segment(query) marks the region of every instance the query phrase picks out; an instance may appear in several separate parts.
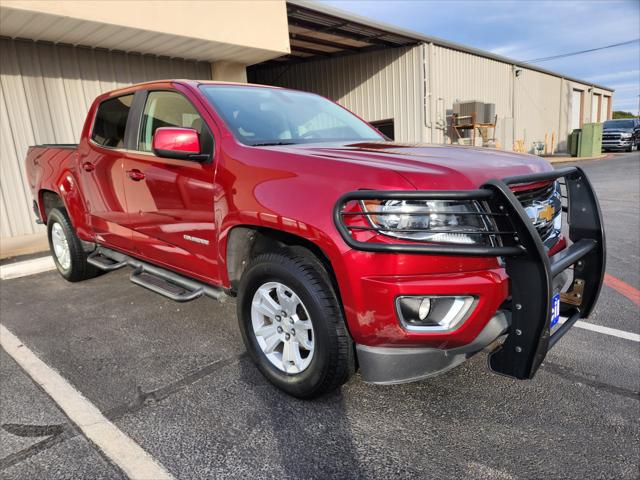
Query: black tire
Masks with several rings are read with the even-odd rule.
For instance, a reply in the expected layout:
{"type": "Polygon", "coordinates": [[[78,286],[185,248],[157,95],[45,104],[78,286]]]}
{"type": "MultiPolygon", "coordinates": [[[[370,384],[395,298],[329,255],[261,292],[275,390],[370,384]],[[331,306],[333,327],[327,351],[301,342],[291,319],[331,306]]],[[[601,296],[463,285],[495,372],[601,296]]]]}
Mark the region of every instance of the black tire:
{"type": "Polygon", "coordinates": [[[53,208],[48,214],[47,219],[47,231],[50,250],[56,266],[62,277],[71,282],[77,282],[97,276],[100,272],[97,268],[87,263],[87,258],[88,254],[84,251],[80,239],[78,238],[64,209],[53,208]],[[69,250],[70,265],[66,268],[61,264],[55,252],[52,237],[52,231],[56,223],[60,226],[66,239],[69,250]]]}
{"type": "Polygon", "coordinates": [[[251,261],[244,272],[238,290],[237,312],[240,328],[245,345],[250,355],[264,376],[277,387],[293,396],[306,399],[318,397],[339,387],[346,382],[355,370],[355,363],[353,342],[348,332],[338,300],[329,278],[321,263],[310,254],[305,256],[298,251],[285,250],[277,253],[260,254],[251,261]],[[278,282],[285,285],[298,295],[308,312],[313,326],[315,347],[313,356],[308,366],[299,373],[289,374],[279,369],[271,363],[258,344],[252,324],[251,309],[253,298],[258,288],[268,282],[278,282]]]}

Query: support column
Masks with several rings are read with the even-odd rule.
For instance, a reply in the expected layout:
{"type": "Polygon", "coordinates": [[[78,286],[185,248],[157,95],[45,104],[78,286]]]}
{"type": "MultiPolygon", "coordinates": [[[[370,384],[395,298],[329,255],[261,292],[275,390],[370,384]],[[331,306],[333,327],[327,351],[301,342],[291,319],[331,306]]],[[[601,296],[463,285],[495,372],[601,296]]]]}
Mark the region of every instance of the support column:
{"type": "Polygon", "coordinates": [[[211,64],[211,72],[212,80],[221,81],[226,81],[243,83],[247,83],[246,65],[238,63],[226,61],[219,61],[211,64]]]}

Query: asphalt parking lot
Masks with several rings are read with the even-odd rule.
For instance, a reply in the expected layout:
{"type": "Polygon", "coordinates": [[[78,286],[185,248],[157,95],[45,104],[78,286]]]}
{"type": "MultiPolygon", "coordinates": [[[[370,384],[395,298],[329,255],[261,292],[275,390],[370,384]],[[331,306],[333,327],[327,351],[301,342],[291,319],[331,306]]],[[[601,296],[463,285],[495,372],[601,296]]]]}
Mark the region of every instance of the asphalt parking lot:
{"type": "MultiPolygon", "coordinates": [[[[445,375],[419,383],[383,387],[364,384],[357,374],[342,390],[318,401],[299,401],[279,392],[264,379],[246,356],[236,325],[234,301],[221,304],[209,299],[179,305],[129,283],[126,271],[114,272],[86,282],[70,284],[53,271],[1,282],[1,322],[43,361],[57,371],[176,478],[524,478],[638,478],[640,471],[640,342],[575,327],[550,353],[535,380],[522,382],[488,373],[484,353],[445,375]]],[[[7,479],[122,478],[126,475],[95,447],[6,353],[0,349],[0,478],[7,479]]],[[[636,288],[640,288],[640,153],[617,155],[611,160],[580,162],[596,187],[605,216],[608,239],[608,274],[636,288]]],[[[590,323],[640,334],[638,304],[619,290],[606,285],[590,323]]]]}

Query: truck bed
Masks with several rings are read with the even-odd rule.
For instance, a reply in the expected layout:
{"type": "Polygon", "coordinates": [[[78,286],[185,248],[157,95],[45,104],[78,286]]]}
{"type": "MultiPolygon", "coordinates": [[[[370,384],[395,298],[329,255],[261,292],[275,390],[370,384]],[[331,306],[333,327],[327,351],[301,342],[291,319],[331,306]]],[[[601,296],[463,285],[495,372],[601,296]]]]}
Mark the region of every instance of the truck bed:
{"type": "Polygon", "coordinates": [[[30,188],[35,199],[39,198],[38,191],[43,190],[58,191],[58,187],[57,183],[64,177],[64,172],[73,171],[75,166],[77,148],[78,144],[43,144],[29,147],[25,162],[26,174],[30,188]]]}

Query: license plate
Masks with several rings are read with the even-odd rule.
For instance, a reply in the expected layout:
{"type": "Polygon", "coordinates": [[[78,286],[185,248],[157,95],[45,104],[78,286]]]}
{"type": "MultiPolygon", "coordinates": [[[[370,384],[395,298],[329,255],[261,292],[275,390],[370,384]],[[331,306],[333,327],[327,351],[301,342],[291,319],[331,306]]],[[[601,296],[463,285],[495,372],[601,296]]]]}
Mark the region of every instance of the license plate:
{"type": "Polygon", "coordinates": [[[552,329],[558,322],[560,318],[560,294],[558,293],[553,296],[551,304],[551,314],[550,329],[552,329]]]}

